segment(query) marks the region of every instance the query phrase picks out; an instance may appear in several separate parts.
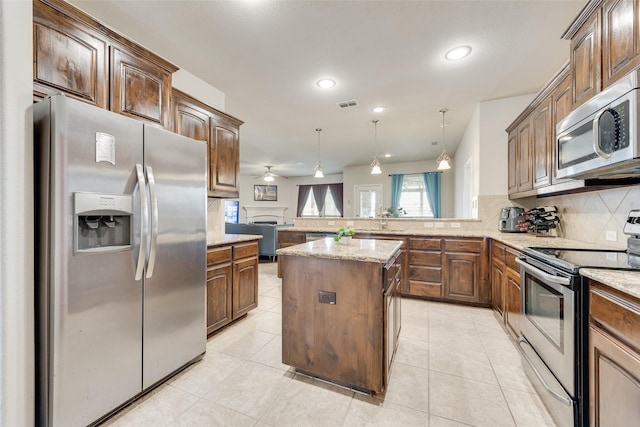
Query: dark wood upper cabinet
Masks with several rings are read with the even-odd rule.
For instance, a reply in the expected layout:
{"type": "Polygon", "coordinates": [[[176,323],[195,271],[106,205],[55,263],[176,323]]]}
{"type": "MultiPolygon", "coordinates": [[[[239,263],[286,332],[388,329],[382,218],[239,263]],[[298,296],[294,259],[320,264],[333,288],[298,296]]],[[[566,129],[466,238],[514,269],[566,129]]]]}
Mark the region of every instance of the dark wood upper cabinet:
{"type": "Polygon", "coordinates": [[[239,128],[242,121],[217,110],[199,101],[184,93],[174,89],[172,97],[173,127],[175,132],[194,139],[207,141],[208,147],[208,197],[235,198],[239,196],[239,128]]]}
{"type": "Polygon", "coordinates": [[[552,111],[551,107],[552,103],[551,97],[549,97],[535,110],[531,118],[532,122],[533,169],[533,188],[551,185],[551,180],[552,152],[555,146],[553,143],[552,134],[556,133],[552,131],[552,111]]]}
{"type": "Polygon", "coordinates": [[[171,73],[167,70],[161,68],[143,58],[128,52],[121,48],[112,46],[110,54],[111,62],[111,102],[110,109],[115,112],[154,123],[166,128],[170,128],[169,106],[171,95],[171,73]]]}
{"type": "Polygon", "coordinates": [[[634,68],[638,65],[639,34],[638,27],[639,0],[607,0],[603,6],[602,58],[603,62],[603,87],[606,87],[634,68]]]}
{"type": "Polygon", "coordinates": [[[581,27],[571,40],[570,57],[570,67],[572,75],[572,104],[574,108],[585,102],[601,90],[601,33],[602,23],[601,10],[597,9],[581,27]]]}
{"type": "MultiPolygon", "coordinates": [[[[56,9],[41,6],[34,7],[33,24],[33,60],[34,94],[38,99],[56,93],[62,92],[69,96],[103,108],[108,108],[108,75],[107,44],[100,36],[89,28],[84,28],[56,9]]],[[[41,5],[37,1],[34,6],[41,5]]]]}
{"type": "Polygon", "coordinates": [[[223,197],[232,198],[239,197],[239,127],[243,122],[230,116],[217,112],[211,119],[211,138],[209,142],[209,196],[214,197],[223,197]]]}
{"type": "Polygon", "coordinates": [[[34,99],[40,99],[52,93],[62,93],[100,107],[171,129],[170,101],[171,97],[171,78],[177,67],[119,34],[63,0],[34,0],[33,18],[34,54],[34,99]]]}

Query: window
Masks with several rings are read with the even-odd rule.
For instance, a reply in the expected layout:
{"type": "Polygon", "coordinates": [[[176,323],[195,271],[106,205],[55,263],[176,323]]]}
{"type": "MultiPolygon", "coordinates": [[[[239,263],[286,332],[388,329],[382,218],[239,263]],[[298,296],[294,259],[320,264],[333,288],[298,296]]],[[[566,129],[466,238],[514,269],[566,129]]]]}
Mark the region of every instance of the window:
{"type": "Polygon", "coordinates": [[[319,213],[313,192],[312,188],[302,211],[302,217],[342,217],[334,201],[330,191],[327,191],[325,198],[323,211],[319,213]]]}
{"type": "Polygon", "coordinates": [[[413,217],[428,217],[433,218],[434,216],[433,212],[428,200],[423,178],[421,174],[405,174],[403,181],[402,191],[399,204],[406,212],[406,216],[413,217]]]}

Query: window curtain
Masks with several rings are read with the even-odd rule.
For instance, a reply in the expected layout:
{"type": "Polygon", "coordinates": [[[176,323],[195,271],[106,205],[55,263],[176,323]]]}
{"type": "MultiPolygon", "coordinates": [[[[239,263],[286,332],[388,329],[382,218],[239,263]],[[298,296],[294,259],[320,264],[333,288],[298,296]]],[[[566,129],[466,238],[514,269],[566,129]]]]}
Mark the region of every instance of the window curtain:
{"type": "Polygon", "coordinates": [[[343,209],[343,186],[342,182],[337,184],[329,184],[328,186],[329,190],[337,209],[342,217],[344,216],[343,209]]]}
{"type": "Polygon", "coordinates": [[[328,184],[319,184],[317,185],[312,185],[314,198],[316,203],[317,208],[320,213],[322,213],[328,188],[328,184]]]}
{"type": "Polygon", "coordinates": [[[434,214],[434,218],[441,218],[441,172],[426,172],[422,174],[426,191],[428,201],[434,214]]]}
{"type": "Polygon", "coordinates": [[[300,185],[299,188],[297,204],[297,211],[296,216],[301,218],[303,210],[311,191],[312,185],[300,185]]]}
{"type": "Polygon", "coordinates": [[[401,197],[403,188],[404,174],[391,174],[391,206],[395,208],[399,207],[401,197]]]}

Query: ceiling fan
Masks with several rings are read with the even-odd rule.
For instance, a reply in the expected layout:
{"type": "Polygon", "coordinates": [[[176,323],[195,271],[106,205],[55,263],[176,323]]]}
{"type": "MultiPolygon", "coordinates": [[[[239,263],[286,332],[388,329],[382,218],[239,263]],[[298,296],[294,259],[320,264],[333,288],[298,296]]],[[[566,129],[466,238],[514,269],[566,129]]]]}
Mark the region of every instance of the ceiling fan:
{"type": "Polygon", "coordinates": [[[275,179],[277,178],[288,179],[288,177],[275,174],[271,171],[272,166],[265,166],[267,170],[264,174],[259,176],[255,176],[254,179],[258,179],[261,178],[265,181],[267,182],[271,182],[275,179]]]}

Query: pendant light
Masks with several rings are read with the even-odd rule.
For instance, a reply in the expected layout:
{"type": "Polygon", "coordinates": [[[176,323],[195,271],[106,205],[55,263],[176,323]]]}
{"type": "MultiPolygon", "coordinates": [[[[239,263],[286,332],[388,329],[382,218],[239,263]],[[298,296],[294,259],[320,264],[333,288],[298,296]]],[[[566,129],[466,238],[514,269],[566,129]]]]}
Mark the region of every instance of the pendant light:
{"type": "Polygon", "coordinates": [[[321,128],[317,128],[314,130],[316,130],[318,137],[318,159],[317,164],[315,168],[315,171],[314,178],[324,178],[324,176],[321,165],[320,158],[320,133],[322,130],[321,128]]]}
{"type": "Polygon", "coordinates": [[[374,136],[375,150],[375,154],[374,159],[370,166],[371,168],[371,174],[381,174],[380,162],[379,161],[377,157],[377,124],[380,120],[372,120],[372,123],[374,123],[374,136]]]}
{"type": "Polygon", "coordinates": [[[442,152],[437,160],[437,170],[446,170],[451,168],[450,161],[451,163],[451,158],[447,155],[445,147],[445,113],[449,111],[446,109],[441,109],[440,112],[442,115],[442,152]]]}

